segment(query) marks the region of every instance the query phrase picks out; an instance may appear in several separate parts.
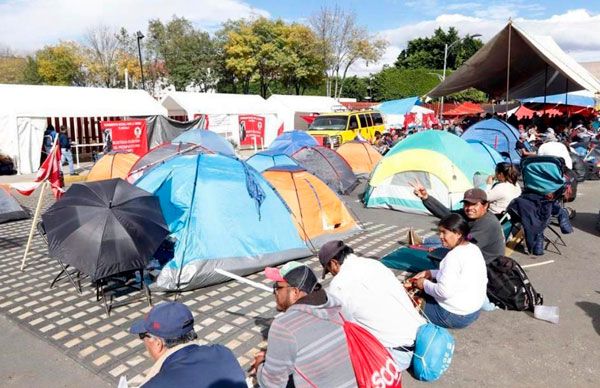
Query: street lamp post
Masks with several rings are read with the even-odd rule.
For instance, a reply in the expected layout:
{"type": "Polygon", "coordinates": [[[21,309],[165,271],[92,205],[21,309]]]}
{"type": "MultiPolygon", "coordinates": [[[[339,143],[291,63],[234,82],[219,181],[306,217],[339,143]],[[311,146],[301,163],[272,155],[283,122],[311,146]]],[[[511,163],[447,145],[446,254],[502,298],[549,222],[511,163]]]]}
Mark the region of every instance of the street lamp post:
{"type": "MultiPolygon", "coordinates": [[[[468,35],[468,33],[463,39],[459,38],[449,45],[445,43],[444,56],[444,62],[442,78],[442,82],[445,80],[446,76],[447,62],[447,58],[449,50],[455,45],[465,39],[469,38],[474,38],[482,36],[481,34],[468,35]]],[[[444,120],[443,119],[444,97],[444,96],[441,97],[440,110],[440,121],[444,120]]]]}
{"type": "Polygon", "coordinates": [[[143,68],[143,64],[141,50],[140,40],[144,38],[144,35],[140,32],[142,31],[138,31],[136,34],[138,49],[140,67],[141,73],[142,89],[145,89],[145,82],[143,68]]]}

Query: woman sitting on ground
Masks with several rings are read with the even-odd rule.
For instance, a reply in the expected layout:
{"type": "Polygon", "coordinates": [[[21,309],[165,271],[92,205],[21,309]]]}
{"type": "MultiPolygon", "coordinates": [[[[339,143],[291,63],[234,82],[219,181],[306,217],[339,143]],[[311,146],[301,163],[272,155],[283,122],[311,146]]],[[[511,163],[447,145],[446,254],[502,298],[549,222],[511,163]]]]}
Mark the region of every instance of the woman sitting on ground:
{"type": "Polygon", "coordinates": [[[501,162],[496,165],[495,176],[489,176],[487,182],[488,186],[486,190],[487,197],[489,204],[489,211],[496,215],[499,219],[503,216],[510,202],[521,195],[521,189],[517,181],[519,174],[516,168],[510,163],[501,162]],[[497,181],[492,185],[494,179],[497,181]]]}
{"type": "Polygon", "coordinates": [[[481,308],[486,299],[487,273],[485,262],[481,252],[477,246],[466,240],[469,230],[467,222],[458,214],[451,214],[441,220],[438,225],[439,235],[443,245],[450,250],[440,264],[439,270],[428,270],[420,272],[408,281],[406,287],[422,290],[426,293],[424,312],[429,321],[439,326],[447,328],[465,328],[475,321],[479,316],[481,308]]]}

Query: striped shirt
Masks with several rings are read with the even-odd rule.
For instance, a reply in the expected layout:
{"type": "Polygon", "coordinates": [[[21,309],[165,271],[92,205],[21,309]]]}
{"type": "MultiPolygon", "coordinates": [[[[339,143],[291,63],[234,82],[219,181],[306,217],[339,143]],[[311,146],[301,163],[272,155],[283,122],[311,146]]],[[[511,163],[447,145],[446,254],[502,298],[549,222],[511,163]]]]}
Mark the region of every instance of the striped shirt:
{"type": "MultiPolygon", "coordinates": [[[[347,343],[340,316],[342,309],[340,301],[320,290],[301,299],[273,321],[268,334],[268,346],[265,362],[258,370],[257,379],[260,387],[286,387],[289,375],[293,377],[295,388],[330,387],[356,387],[356,381],[348,351],[347,343]]],[[[350,319],[345,312],[344,318],[350,319]]]]}

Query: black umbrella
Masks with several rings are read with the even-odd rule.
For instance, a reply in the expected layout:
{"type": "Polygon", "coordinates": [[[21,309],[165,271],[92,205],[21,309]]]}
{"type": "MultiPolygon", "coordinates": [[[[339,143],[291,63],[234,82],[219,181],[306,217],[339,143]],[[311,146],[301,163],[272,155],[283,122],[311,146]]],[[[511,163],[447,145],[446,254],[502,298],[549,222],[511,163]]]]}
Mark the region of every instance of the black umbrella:
{"type": "Polygon", "coordinates": [[[47,235],[50,255],[90,276],[93,281],[123,272],[144,268],[169,232],[160,208],[158,198],[147,192],[120,179],[107,180],[73,185],[62,198],[49,208],[42,216],[47,235]]]}

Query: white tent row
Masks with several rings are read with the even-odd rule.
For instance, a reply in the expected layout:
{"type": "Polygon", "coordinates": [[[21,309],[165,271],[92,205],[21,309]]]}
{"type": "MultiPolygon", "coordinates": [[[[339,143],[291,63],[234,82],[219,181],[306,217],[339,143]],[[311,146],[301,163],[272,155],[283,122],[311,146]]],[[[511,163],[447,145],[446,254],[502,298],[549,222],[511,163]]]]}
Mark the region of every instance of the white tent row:
{"type": "Polygon", "coordinates": [[[14,159],[19,174],[32,173],[39,168],[40,155],[43,139],[43,134],[47,125],[47,118],[54,117],[120,117],[166,115],[166,110],[144,90],[135,90],[56,86],[10,85],[0,84],[0,152],[14,159]]]}
{"type": "Polygon", "coordinates": [[[304,115],[308,115],[316,113],[324,113],[347,109],[339,102],[334,98],[322,96],[279,95],[273,94],[266,100],[276,111],[279,117],[283,122],[285,131],[289,131],[297,129],[307,129],[307,123],[299,116],[304,115]]]}
{"type": "Polygon", "coordinates": [[[282,124],[275,109],[268,104],[261,96],[255,95],[226,94],[216,93],[170,92],[162,99],[161,103],[168,111],[169,116],[186,116],[190,121],[200,115],[205,115],[207,120],[207,129],[220,134],[240,145],[240,130],[239,115],[253,115],[265,118],[265,127],[264,146],[270,144],[275,138],[282,124]]]}
{"type": "Polygon", "coordinates": [[[507,90],[509,99],[519,99],[572,92],[572,91],[585,90],[595,94],[600,92],[600,82],[561,49],[550,36],[531,36],[511,21],[507,26],[495,36],[444,81],[427,94],[431,97],[440,97],[472,87],[487,93],[492,97],[506,98],[507,90]]]}

